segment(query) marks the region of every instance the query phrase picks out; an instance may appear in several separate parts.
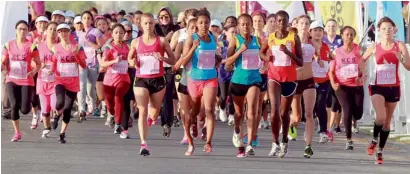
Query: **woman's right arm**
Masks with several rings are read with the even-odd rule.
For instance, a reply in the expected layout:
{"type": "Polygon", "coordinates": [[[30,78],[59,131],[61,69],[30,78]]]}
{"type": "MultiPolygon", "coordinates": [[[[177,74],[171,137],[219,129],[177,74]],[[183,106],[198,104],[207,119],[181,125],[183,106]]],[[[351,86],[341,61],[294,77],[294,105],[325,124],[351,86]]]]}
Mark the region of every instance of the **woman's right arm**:
{"type": "Polygon", "coordinates": [[[130,47],[130,51],[129,51],[127,59],[128,59],[128,63],[130,67],[135,67],[136,63],[136,49],[138,45],[137,46],[138,40],[138,38],[137,38],[133,40],[130,47]]]}

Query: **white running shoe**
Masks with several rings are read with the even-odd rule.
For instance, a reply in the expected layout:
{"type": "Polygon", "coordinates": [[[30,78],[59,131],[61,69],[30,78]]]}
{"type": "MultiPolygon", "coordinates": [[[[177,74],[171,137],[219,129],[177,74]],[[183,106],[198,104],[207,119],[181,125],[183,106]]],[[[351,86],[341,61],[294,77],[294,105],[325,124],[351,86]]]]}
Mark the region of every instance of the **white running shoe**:
{"type": "Polygon", "coordinates": [[[228,120],[228,124],[229,126],[233,126],[234,124],[234,115],[229,115],[228,120]]]}
{"type": "Polygon", "coordinates": [[[280,148],[278,144],[274,143],[272,143],[272,147],[270,152],[269,155],[270,156],[277,156],[280,150],[280,148]]]}
{"type": "Polygon", "coordinates": [[[253,146],[248,145],[246,148],[245,153],[246,151],[246,155],[255,155],[255,152],[253,148],[251,147],[253,146]]]}
{"type": "Polygon", "coordinates": [[[235,131],[234,131],[232,139],[233,145],[238,148],[241,147],[243,140],[241,136],[239,135],[241,134],[236,134],[235,131]]]}
{"type": "Polygon", "coordinates": [[[50,135],[51,130],[45,129],[42,131],[42,138],[49,138],[49,133],[50,135]]]}
{"type": "Polygon", "coordinates": [[[280,145],[280,150],[278,156],[279,158],[283,158],[287,153],[288,147],[288,143],[283,143],[283,141],[280,145]]]}
{"type": "Polygon", "coordinates": [[[219,115],[219,119],[222,120],[220,121],[224,123],[228,120],[225,110],[221,109],[220,108],[219,115]]]}
{"type": "Polygon", "coordinates": [[[320,132],[320,138],[319,143],[328,143],[329,142],[329,138],[326,133],[322,132],[321,134],[320,132]]]}

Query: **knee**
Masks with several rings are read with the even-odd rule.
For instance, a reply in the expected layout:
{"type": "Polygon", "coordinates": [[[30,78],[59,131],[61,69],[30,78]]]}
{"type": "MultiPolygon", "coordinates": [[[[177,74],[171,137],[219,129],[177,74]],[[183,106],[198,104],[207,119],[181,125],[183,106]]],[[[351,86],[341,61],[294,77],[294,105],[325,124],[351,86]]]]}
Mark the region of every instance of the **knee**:
{"type": "Polygon", "coordinates": [[[63,100],[57,100],[56,103],[55,107],[57,111],[59,111],[63,109],[64,108],[64,104],[65,104],[63,100]]]}
{"type": "Polygon", "coordinates": [[[29,113],[31,109],[31,105],[27,105],[29,106],[22,106],[20,109],[21,113],[25,115],[29,113]]]}
{"type": "Polygon", "coordinates": [[[205,108],[205,114],[208,118],[209,117],[214,115],[214,109],[216,108],[212,107],[209,107],[211,108],[205,108]]]}

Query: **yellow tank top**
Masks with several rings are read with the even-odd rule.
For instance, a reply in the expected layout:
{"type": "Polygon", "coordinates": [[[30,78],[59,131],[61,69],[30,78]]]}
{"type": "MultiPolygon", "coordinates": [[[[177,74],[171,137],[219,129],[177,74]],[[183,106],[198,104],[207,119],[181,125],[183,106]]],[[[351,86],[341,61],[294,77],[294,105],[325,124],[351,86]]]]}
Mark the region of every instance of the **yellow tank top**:
{"type": "Polygon", "coordinates": [[[285,44],[283,45],[287,46],[291,47],[291,50],[294,54],[295,52],[295,41],[294,37],[295,33],[293,31],[289,31],[288,36],[282,39],[279,39],[275,37],[275,32],[270,34],[269,33],[268,39],[268,43],[269,47],[276,46],[280,46],[278,45],[285,44]]]}

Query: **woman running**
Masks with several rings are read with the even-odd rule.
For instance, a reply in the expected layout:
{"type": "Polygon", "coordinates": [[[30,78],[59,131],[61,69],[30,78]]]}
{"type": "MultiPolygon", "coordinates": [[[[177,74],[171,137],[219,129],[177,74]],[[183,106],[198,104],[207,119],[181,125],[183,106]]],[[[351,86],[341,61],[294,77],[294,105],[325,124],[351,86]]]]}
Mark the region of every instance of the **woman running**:
{"type": "MultiPolygon", "coordinates": [[[[182,75],[179,83],[178,90],[179,95],[178,96],[180,104],[181,113],[182,121],[183,125],[185,123],[186,117],[189,117],[189,113],[191,109],[191,105],[192,101],[190,96],[189,95],[187,86],[188,84],[188,73],[189,75],[191,69],[191,65],[188,63],[188,59],[184,58],[182,54],[183,48],[183,46],[186,40],[186,38],[182,38],[178,43],[176,47],[175,54],[175,58],[178,60],[174,66],[174,70],[175,72],[179,70],[182,65],[185,64],[182,71],[181,75],[182,75]]],[[[187,21],[186,36],[187,37],[197,32],[196,21],[197,23],[197,18],[193,17],[189,17],[187,21]]],[[[186,130],[184,125],[183,127],[184,129],[184,136],[180,143],[184,145],[189,143],[188,142],[188,138],[187,134],[190,134],[190,129],[186,130]]],[[[196,132],[196,135],[193,135],[193,137],[197,138],[197,131],[195,130],[192,132],[196,132]]],[[[191,124],[193,123],[189,123],[187,124],[191,124]]]]}
{"type": "Polygon", "coordinates": [[[376,155],[376,164],[383,164],[384,161],[382,152],[389,135],[391,122],[396,105],[400,98],[400,80],[398,71],[400,62],[401,62],[405,69],[410,70],[410,61],[409,54],[405,45],[399,41],[394,41],[394,29],[396,26],[394,22],[388,17],[382,17],[377,24],[377,29],[379,30],[381,38],[380,43],[372,44],[367,50],[363,56],[363,59],[375,65],[375,72],[370,73],[370,81],[369,90],[373,106],[376,113],[376,118],[373,129],[373,138],[368,147],[367,150],[368,155],[373,155],[376,150],[377,143],[379,146],[376,155]],[[374,60],[369,60],[371,58],[374,60]]]}
{"type": "Polygon", "coordinates": [[[49,25],[49,20],[44,16],[40,16],[36,18],[35,22],[36,30],[33,31],[28,33],[27,39],[34,44],[36,44],[41,42],[45,40],[45,38],[44,36],[47,29],[48,23],[49,25]]]}
{"type": "MultiPolygon", "coordinates": [[[[107,49],[105,49],[103,56],[103,60],[100,64],[102,68],[107,68],[107,71],[104,77],[104,82],[103,80],[104,87],[105,99],[108,111],[111,116],[115,114],[115,121],[114,134],[121,134],[120,137],[125,139],[129,138],[128,133],[128,126],[126,130],[120,125],[121,121],[125,121],[125,119],[121,119],[123,113],[124,105],[124,101],[123,99],[128,90],[130,86],[130,79],[128,73],[128,66],[127,55],[129,51],[127,44],[123,42],[123,39],[125,31],[124,27],[120,24],[114,25],[112,34],[113,42],[109,44],[107,49]]],[[[126,124],[128,124],[128,120],[126,120],[126,124]]]]}
{"type": "Polygon", "coordinates": [[[273,140],[272,148],[269,154],[271,156],[279,155],[282,159],[287,153],[288,143],[288,132],[290,120],[289,111],[297,85],[297,77],[296,66],[300,67],[303,66],[303,56],[300,39],[296,32],[292,30],[288,31],[289,16],[287,12],[283,11],[278,11],[275,17],[278,29],[277,31],[269,35],[267,42],[264,42],[260,52],[262,59],[266,61],[270,61],[268,73],[268,90],[271,106],[271,120],[273,140]],[[279,133],[280,125],[282,125],[283,129],[282,141],[279,148],[279,133]],[[271,57],[272,54],[273,60],[271,57]]]}
{"type": "MultiPolygon", "coordinates": [[[[342,133],[342,132],[340,128],[341,116],[341,112],[342,110],[339,102],[336,96],[334,89],[333,89],[330,84],[327,102],[327,111],[330,117],[328,120],[328,129],[332,129],[335,124],[334,131],[338,134],[342,133]]],[[[325,31],[326,29],[326,34],[323,38],[323,40],[330,48],[331,53],[333,54],[335,50],[343,45],[343,41],[341,36],[336,34],[337,29],[339,28],[337,23],[334,19],[330,19],[326,22],[325,31]]]]}
{"type": "Polygon", "coordinates": [[[255,153],[251,143],[253,141],[247,141],[246,151],[243,142],[244,128],[242,127],[244,118],[244,102],[247,101],[247,124],[248,140],[252,140],[256,127],[255,125],[257,120],[259,98],[262,79],[259,70],[259,64],[260,60],[258,55],[260,47],[260,39],[256,36],[252,36],[252,17],[247,14],[243,14],[238,17],[238,27],[241,32],[229,41],[226,66],[232,66],[234,63],[235,69],[232,76],[230,87],[230,91],[232,95],[235,109],[235,120],[233,137],[232,139],[234,146],[238,148],[238,152],[237,157],[245,157],[248,155],[254,155],[255,153]]]}
{"type": "Polygon", "coordinates": [[[312,62],[312,68],[314,80],[317,85],[316,90],[317,95],[316,100],[316,115],[318,116],[319,120],[320,129],[319,130],[320,138],[319,143],[327,143],[329,140],[333,142],[333,135],[331,131],[328,131],[327,122],[328,124],[328,114],[326,110],[326,107],[328,95],[328,91],[330,84],[328,75],[329,65],[329,61],[333,59],[330,49],[328,45],[322,41],[324,33],[324,29],[322,23],[317,21],[313,21],[310,27],[310,36],[312,37],[311,42],[315,50],[315,55],[314,53],[315,60],[318,56],[323,63],[323,67],[316,61],[312,62]]]}
{"type": "MultiPolygon", "coordinates": [[[[298,31],[298,35],[301,40],[302,45],[303,58],[303,62],[304,62],[302,67],[297,68],[297,82],[298,84],[294,98],[293,98],[291,107],[292,109],[291,119],[289,131],[289,140],[296,140],[297,134],[297,124],[301,121],[302,113],[302,95],[304,99],[305,116],[306,120],[305,129],[305,138],[306,144],[304,157],[309,158],[313,155],[313,151],[311,147],[311,143],[314,132],[314,128],[315,126],[313,116],[313,111],[315,104],[316,98],[316,94],[315,83],[313,78],[312,63],[315,52],[315,48],[310,44],[309,37],[310,17],[306,15],[302,15],[297,18],[298,31]]],[[[321,67],[323,67],[323,63],[318,56],[315,56],[315,61],[320,64],[321,67]]]]}
{"type": "MultiPolygon", "coordinates": [[[[212,143],[211,145],[215,124],[215,107],[218,88],[217,72],[216,67],[217,60],[220,60],[220,56],[216,52],[217,48],[216,37],[210,34],[209,30],[210,24],[210,13],[205,9],[200,9],[197,15],[198,19],[197,22],[198,32],[187,38],[183,51],[183,55],[188,59],[192,66],[188,81],[188,91],[193,101],[190,115],[184,122],[185,130],[189,130],[191,119],[199,114],[201,107],[201,100],[203,97],[204,108],[205,106],[206,124],[206,143],[203,150],[207,153],[212,152],[212,143]]],[[[190,134],[188,134],[188,141],[189,145],[185,155],[193,155],[195,147],[194,148],[193,140],[190,134]]]]}
{"type": "Polygon", "coordinates": [[[42,136],[44,138],[48,138],[51,130],[51,126],[50,121],[51,110],[56,110],[55,107],[56,103],[55,84],[56,78],[55,71],[52,71],[53,59],[53,54],[50,50],[57,44],[56,41],[57,33],[56,29],[58,24],[52,21],[48,26],[46,31],[47,35],[46,41],[38,43],[37,47],[39,54],[40,59],[42,63],[42,68],[37,78],[37,82],[36,86],[37,94],[40,98],[41,114],[43,117],[44,131],[43,129],[42,136]]]}
{"type": "Polygon", "coordinates": [[[265,28],[266,33],[270,34],[275,32],[277,27],[276,26],[275,18],[275,14],[271,13],[273,14],[268,15],[268,17],[266,19],[267,22],[265,28]]]}
{"type": "Polygon", "coordinates": [[[98,70],[99,69],[98,62],[96,56],[96,50],[99,49],[101,44],[102,44],[101,40],[103,35],[99,29],[93,27],[94,21],[93,15],[88,11],[84,11],[81,16],[82,18],[82,23],[84,27],[84,36],[79,38],[79,43],[84,49],[86,56],[86,62],[87,68],[80,70],[80,93],[78,93],[79,115],[79,120],[84,120],[86,115],[92,113],[96,107],[97,102],[96,97],[96,89],[95,85],[99,75],[98,70]],[[88,97],[91,102],[86,102],[88,97]],[[88,107],[88,112],[86,111],[88,107]]]}
{"type": "Polygon", "coordinates": [[[58,121],[61,115],[63,120],[62,126],[60,132],[60,137],[59,142],[63,144],[66,143],[65,137],[65,133],[69,124],[71,116],[71,111],[75,100],[80,89],[79,67],[84,68],[86,67],[85,54],[81,46],[72,43],[69,38],[70,34],[70,27],[66,24],[61,24],[57,26],[57,30],[60,41],[61,42],[57,44],[52,48],[53,56],[53,69],[56,69],[56,81],[55,92],[57,100],[56,101],[56,109],[55,116],[53,124],[53,128],[56,129],[58,125],[58,121]]]}
{"type": "Polygon", "coordinates": [[[16,34],[16,39],[6,43],[3,49],[1,64],[2,70],[7,69],[6,80],[6,85],[5,83],[6,90],[11,107],[11,116],[12,122],[15,132],[11,140],[13,142],[20,141],[22,137],[20,129],[20,125],[19,121],[20,117],[19,111],[24,115],[29,113],[32,106],[31,103],[31,97],[35,90],[34,76],[39,70],[42,65],[38,56],[38,52],[34,45],[26,39],[28,31],[28,22],[21,20],[15,24],[16,34]],[[30,64],[33,60],[36,65],[34,69],[30,64]]]}
{"type": "Polygon", "coordinates": [[[131,66],[135,66],[137,70],[134,85],[134,92],[136,101],[138,101],[137,106],[139,110],[139,117],[138,126],[141,142],[140,155],[146,156],[151,154],[146,141],[148,133],[148,127],[151,123],[147,123],[147,116],[152,120],[157,120],[158,115],[165,92],[166,82],[164,78],[164,69],[163,62],[173,65],[175,63],[175,59],[168,42],[165,38],[157,36],[154,32],[154,18],[152,14],[144,13],[141,18],[141,24],[143,28],[143,35],[137,38],[132,41],[130,51],[128,55],[128,61],[131,66]],[[148,116],[148,103],[151,103],[150,114],[148,116]],[[168,57],[164,57],[165,52],[167,53],[168,57]]]}
{"type": "Polygon", "coordinates": [[[343,46],[335,50],[335,60],[331,62],[329,73],[331,84],[341,105],[343,112],[343,123],[344,123],[347,140],[345,150],[353,150],[352,131],[352,119],[357,120],[361,119],[363,112],[363,101],[364,97],[363,82],[366,77],[366,72],[364,61],[360,55],[361,48],[356,44],[353,41],[356,35],[356,31],[350,26],[344,26],[341,31],[343,42],[343,46]]]}

